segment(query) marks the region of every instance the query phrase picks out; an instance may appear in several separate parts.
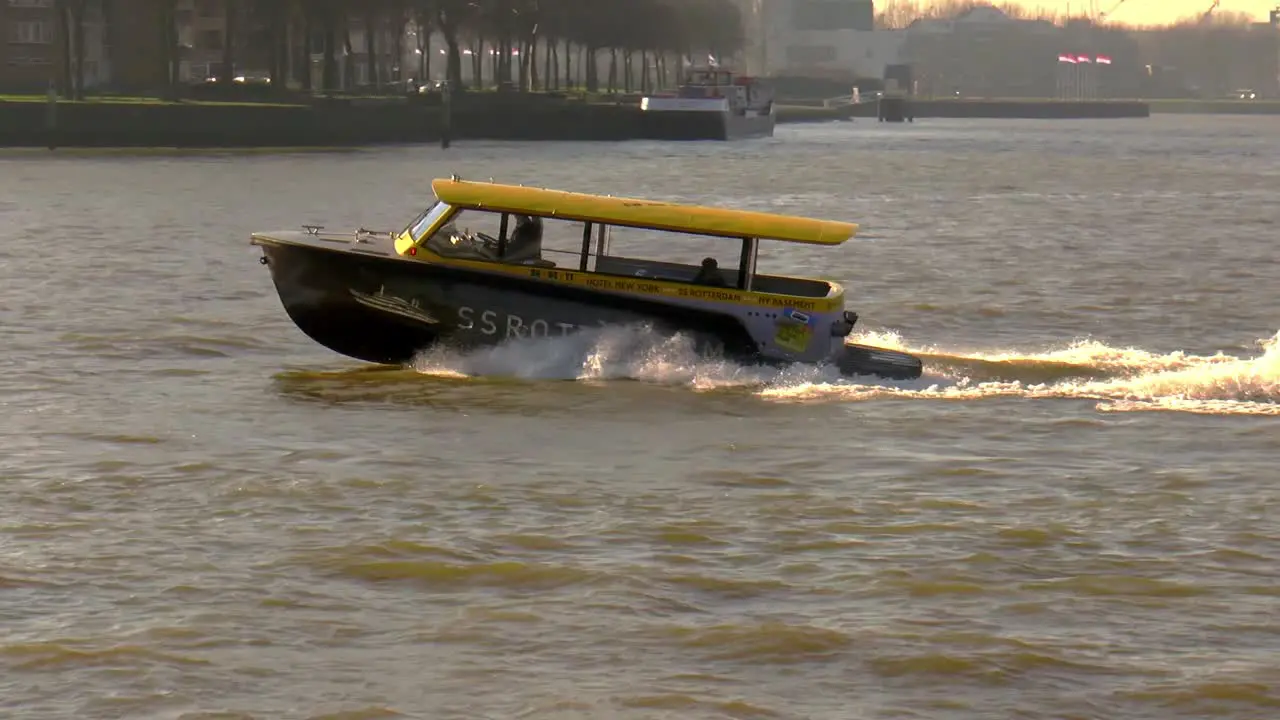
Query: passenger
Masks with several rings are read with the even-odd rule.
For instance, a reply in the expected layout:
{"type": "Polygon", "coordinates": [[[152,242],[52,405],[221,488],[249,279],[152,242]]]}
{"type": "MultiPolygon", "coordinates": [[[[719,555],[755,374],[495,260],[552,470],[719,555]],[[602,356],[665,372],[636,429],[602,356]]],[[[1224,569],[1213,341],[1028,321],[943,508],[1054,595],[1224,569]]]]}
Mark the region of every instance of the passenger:
{"type": "Polygon", "coordinates": [[[707,257],[702,261],[700,270],[693,279],[693,283],[722,287],[727,286],[720,271],[716,260],[711,257],[707,257]]]}
{"type": "Polygon", "coordinates": [[[524,215],[516,215],[516,225],[511,234],[507,247],[505,260],[516,263],[541,259],[541,243],[543,232],[543,225],[540,218],[524,215]]]}

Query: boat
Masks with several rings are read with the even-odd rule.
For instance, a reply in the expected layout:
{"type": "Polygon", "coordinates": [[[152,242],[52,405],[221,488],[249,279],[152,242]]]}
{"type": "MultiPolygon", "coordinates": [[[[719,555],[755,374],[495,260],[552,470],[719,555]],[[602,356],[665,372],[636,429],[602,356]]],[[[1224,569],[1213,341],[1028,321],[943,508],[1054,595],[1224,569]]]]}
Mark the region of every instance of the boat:
{"type": "Polygon", "coordinates": [[[827,364],[847,375],[868,375],[903,381],[921,376],[921,360],[894,350],[845,343],[859,317],[844,308],[845,289],[831,281],[756,272],[762,242],[835,247],[855,236],[857,224],[467,180],[455,177],[432,180],[434,201],[401,230],[333,233],[316,224],[296,230],[252,233],[250,242],[259,247],[285,311],[303,334],[336,353],[372,363],[407,365],[421,352],[441,345],[464,350],[518,339],[564,336],[592,327],[645,324],[661,332],[686,334],[702,350],[754,365],[827,364]],[[655,253],[671,254],[681,243],[708,244],[715,249],[700,262],[648,259],[655,253]],[[736,259],[736,266],[720,267],[716,254],[736,259]]]}
{"type": "Polygon", "coordinates": [[[730,140],[773,136],[776,123],[773,87],[761,79],[737,74],[730,70],[718,68],[691,68],[686,74],[675,95],[643,96],[641,102],[643,136],[648,139],[679,140],[730,140]]]}

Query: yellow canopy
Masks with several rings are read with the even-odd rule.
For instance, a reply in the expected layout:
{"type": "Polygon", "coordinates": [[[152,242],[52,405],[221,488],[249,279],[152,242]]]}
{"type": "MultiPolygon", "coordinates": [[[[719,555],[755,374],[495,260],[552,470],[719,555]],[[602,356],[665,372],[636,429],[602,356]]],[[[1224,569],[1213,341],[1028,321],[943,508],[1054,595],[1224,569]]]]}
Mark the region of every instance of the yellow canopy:
{"type": "Polygon", "coordinates": [[[431,186],[438,200],[456,207],[528,214],[570,220],[740,238],[751,237],[767,240],[824,245],[838,245],[853,237],[858,229],[856,224],[758,212],[675,204],[666,202],[595,195],[456,179],[435,179],[431,186]]]}

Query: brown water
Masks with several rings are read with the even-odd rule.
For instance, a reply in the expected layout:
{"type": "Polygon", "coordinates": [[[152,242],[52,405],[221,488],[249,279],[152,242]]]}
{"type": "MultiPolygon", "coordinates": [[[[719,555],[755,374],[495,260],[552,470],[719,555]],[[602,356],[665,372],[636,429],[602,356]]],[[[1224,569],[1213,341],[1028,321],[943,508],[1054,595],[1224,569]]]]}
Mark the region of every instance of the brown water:
{"type": "Polygon", "coordinates": [[[781,128],[774,140],[737,144],[462,144],[343,153],[10,153],[0,156],[0,405],[0,717],[59,718],[1261,718],[1280,715],[1280,538],[1276,462],[1280,454],[1280,261],[1280,125],[1268,118],[1157,117],[1147,121],[1019,122],[929,120],[901,127],[866,123],[781,128]],[[430,178],[450,173],[571,189],[703,201],[859,221],[864,238],[837,250],[774,250],[767,269],[820,274],[845,281],[865,339],[927,353],[926,377],[911,383],[850,383],[813,370],[767,372],[694,356],[683,340],[624,330],[462,356],[428,355],[412,370],[371,369],[314,346],[286,319],[247,233],[302,224],[399,226],[427,200],[430,178]]]}

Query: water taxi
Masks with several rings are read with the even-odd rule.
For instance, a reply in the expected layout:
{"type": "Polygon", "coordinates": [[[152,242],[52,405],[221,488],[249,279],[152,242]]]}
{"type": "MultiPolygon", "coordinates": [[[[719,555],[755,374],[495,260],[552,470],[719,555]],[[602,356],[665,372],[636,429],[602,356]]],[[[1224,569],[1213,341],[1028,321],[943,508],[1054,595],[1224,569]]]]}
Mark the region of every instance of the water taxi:
{"type": "Polygon", "coordinates": [[[300,230],[252,233],[251,243],[260,246],[285,312],[305,335],[337,353],[372,363],[407,364],[420,352],[438,344],[467,348],[520,339],[567,335],[583,328],[646,323],[660,331],[686,333],[704,348],[744,362],[832,364],[844,375],[871,375],[898,380],[920,377],[921,360],[901,352],[845,343],[859,317],[844,309],[844,288],[831,281],[756,272],[762,241],[834,247],[853,237],[858,228],[851,223],[463,180],[456,177],[433,180],[434,202],[400,231],[327,233],[322,226],[306,225],[300,230]],[[717,253],[737,261],[722,268],[717,253]],[[691,256],[687,245],[710,244],[691,256]]]}

